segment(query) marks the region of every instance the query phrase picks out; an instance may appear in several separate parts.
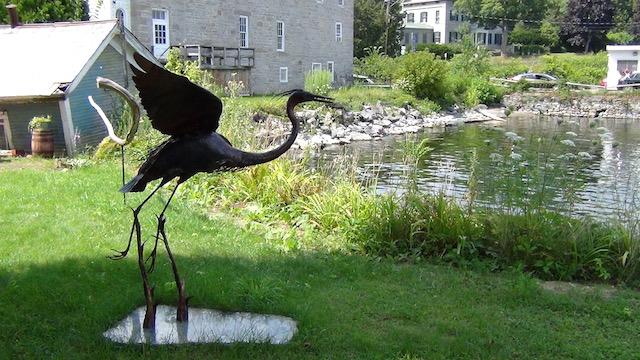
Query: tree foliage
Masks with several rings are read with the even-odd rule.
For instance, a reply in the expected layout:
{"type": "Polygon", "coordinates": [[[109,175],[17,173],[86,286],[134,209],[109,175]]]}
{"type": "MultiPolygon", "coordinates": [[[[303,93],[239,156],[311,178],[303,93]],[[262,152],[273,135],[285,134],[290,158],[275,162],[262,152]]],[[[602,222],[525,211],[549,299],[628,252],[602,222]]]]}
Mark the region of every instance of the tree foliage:
{"type": "Polygon", "coordinates": [[[614,21],[615,10],[613,0],[569,0],[567,14],[561,29],[563,34],[567,36],[568,43],[574,46],[584,46],[584,51],[587,52],[591,49],[592,41],[597,40],[603,44],[605,32],[614,26],[610,24],[614,21]]]}
{"type": "Polygon", "coordinates": [[[355,12],[354,25],[354,56],[360,58],[366,56],[366,48],[379,47],[389,55],[394,56],[400,52],[400,45],[402,34],[403,18],[401,10],[401,2],[399,1],[389,7],[389,13],[387,16],[387,6],[383,0],[356,0],[354,8],[355,12]]]}
{"type": "Polygon", "coordinates": [[[88,9],[85,1],[81,0],[0,0],[0,4],[2,4],[2,9],[0,9],[0,24],[8,24],[9,18],[5,6],[11,3],[16,4],[19,16],[20,22],[25,23],[37,23],[48,22],[67,21],[88,20],[88,9]]]}

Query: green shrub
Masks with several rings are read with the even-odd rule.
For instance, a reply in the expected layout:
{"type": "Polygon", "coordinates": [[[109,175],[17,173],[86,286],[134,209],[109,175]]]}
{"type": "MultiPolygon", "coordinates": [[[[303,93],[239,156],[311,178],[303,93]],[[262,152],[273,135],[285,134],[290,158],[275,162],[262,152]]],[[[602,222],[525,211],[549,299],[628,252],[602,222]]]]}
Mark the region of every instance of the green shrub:
{"type": "Polygon", "coordinates": [[[460,44],[435,44],[431,43],[427,44],[422,43],[418,44],[416,50],[419,51],[427,51],[434,54],[438,57],[442,59],[450,59],[456,55],[462,53],[462,48],[460,44]]]}
{"type": "Polygon", "coordinates": [[[523,58],[517,57],[494,57],[490,59],[489,74],[490,76],[500,78],[508,78],[519,74],[529,72],[531,65],[526,62],[523,58]]]}
{"type": "Polygon", "coordinates": [[[553,55],[546,55],[541,58],[542,65],[535,71],[550,73],[559,77],[563,78],[567,81],[590,84],[597,84],[606,76],[608,59],[606,52],[601,52],[594,55],[561,54],[553,55]]]}
{"type": "Polygon", "coordinates": [[[396,60],[386,55],[380,53],[379,51],[371,50],[366,57],[359,59],[354,59],[354,72],[359,75],[367,76],[378,82],[388,83],[392,81],[396,67],[396,60]]]}
{"type": "Polygon", "coordinates": [[[309,92],[320,95],[327,95],[331,89],[332,81],[332,73],[328,71],[324,70],[318,70],[316,71],[311,71],[306,73],[304,81],[304,89],[309,92]]]}
{"type": "Polygon", "coordinates": [[[45,115],[47,116],[41,115],[43,116],[38,116],[34,117],[29,121],[28,125],[28,129],[29,131],[40,130],[48,130],[50,127],[52,120],[51,116],[49,115],[45,115]]]}
{"type": "Polygon", "coordinates": [[[448,64],[444,60],[436,59],[434,54],[426,52],[414,52],[403,56],[399,60],[396,83],[399,88],[420,99],[429,99],[437,102],[441,102],[448,98],[449,87],[447,79],[449,72],[448,64]]]}
{"type": "Polygon", "coordinates": [[[187,61],[183,59],[180,49],[176,48],[169,49],[167,56],[167,62],[165,66],[166,69],[173,72],[186,77],[194,83],[208,90],[220,98],[224,95],[224,91],[223,87],[215,83],[214,79],[211,73],[205,70],[200,69],[199,65],[194,61],[187,61]]]}
{"type": "Polygon", "coordinates": [[[480,104],[484,104],[488,105],[500,103],[504,95],[504,90],[501,88],[491,83],[487,80],[482,78],[475,78],[470,81],[469,87],[466,90],[464,98],[464,105],[471,107],[476,106],[480,104]]]}

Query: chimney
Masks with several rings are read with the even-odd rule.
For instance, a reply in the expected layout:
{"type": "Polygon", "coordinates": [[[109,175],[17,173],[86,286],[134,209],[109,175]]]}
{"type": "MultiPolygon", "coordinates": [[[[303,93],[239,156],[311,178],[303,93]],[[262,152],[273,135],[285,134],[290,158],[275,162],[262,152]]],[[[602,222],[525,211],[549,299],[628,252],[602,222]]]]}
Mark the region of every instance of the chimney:
{"type": "Polygon", "coordinates": [[[15,4],[10,4],[6,6],[6,8],[9,14],[10,20],[11,28],[15,28],[19,25],[18,18],[17,8],[15,4]]]}

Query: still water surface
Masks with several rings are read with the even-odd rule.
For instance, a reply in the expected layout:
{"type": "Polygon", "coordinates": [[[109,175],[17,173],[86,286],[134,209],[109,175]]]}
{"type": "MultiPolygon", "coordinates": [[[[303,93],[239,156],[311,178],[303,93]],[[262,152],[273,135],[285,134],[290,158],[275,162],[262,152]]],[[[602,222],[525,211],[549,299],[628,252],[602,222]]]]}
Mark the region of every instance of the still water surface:
{"type": "Polygon", "coordinates": [[[524,207],[542,207],[576,215],[588,215],[599,218],[619,218],[633,214],[640,204],[636,199],[640,183],[640,121],[631,119],[621,120],[560,119],[545,117],[515,117],[501,123],[467,125],[460,127],[435,130],[431,129],[416,135],[387,137],[381,140],[368,142],[355,142],[346,146],[323,149],[314,162],[314,166],[326,167],[334,160],[346,155],[355,158],[360,181],[373,185],[378,192],[403,193],[407,188],[409,178],[414,175],[417,188],[432,194],[444,194],[466,204],[470,195],[476,195],[475,205],[518,211],[524,207]],[[419,143],[426,138],[431,151],[416,163],[407,158],[407,149],[419,143]],[[478,191],[469,191],[470,186],[478,191]]]}

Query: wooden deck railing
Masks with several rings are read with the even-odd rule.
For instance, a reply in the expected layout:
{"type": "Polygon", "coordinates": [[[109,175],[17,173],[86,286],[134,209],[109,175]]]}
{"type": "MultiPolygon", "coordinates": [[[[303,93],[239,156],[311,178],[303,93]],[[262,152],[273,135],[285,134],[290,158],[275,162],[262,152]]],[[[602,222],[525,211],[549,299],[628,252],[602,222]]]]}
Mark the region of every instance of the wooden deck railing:
{"type": "Polygon", "coordinates": [[[227,47],[223,47],[199,45],[184,45],[179,47],[184,57],[191,61],[195,61],[204,69],[221,69],[244,68],[250,68],[255,66],[255,49],[251,48],[227,47]]]}

